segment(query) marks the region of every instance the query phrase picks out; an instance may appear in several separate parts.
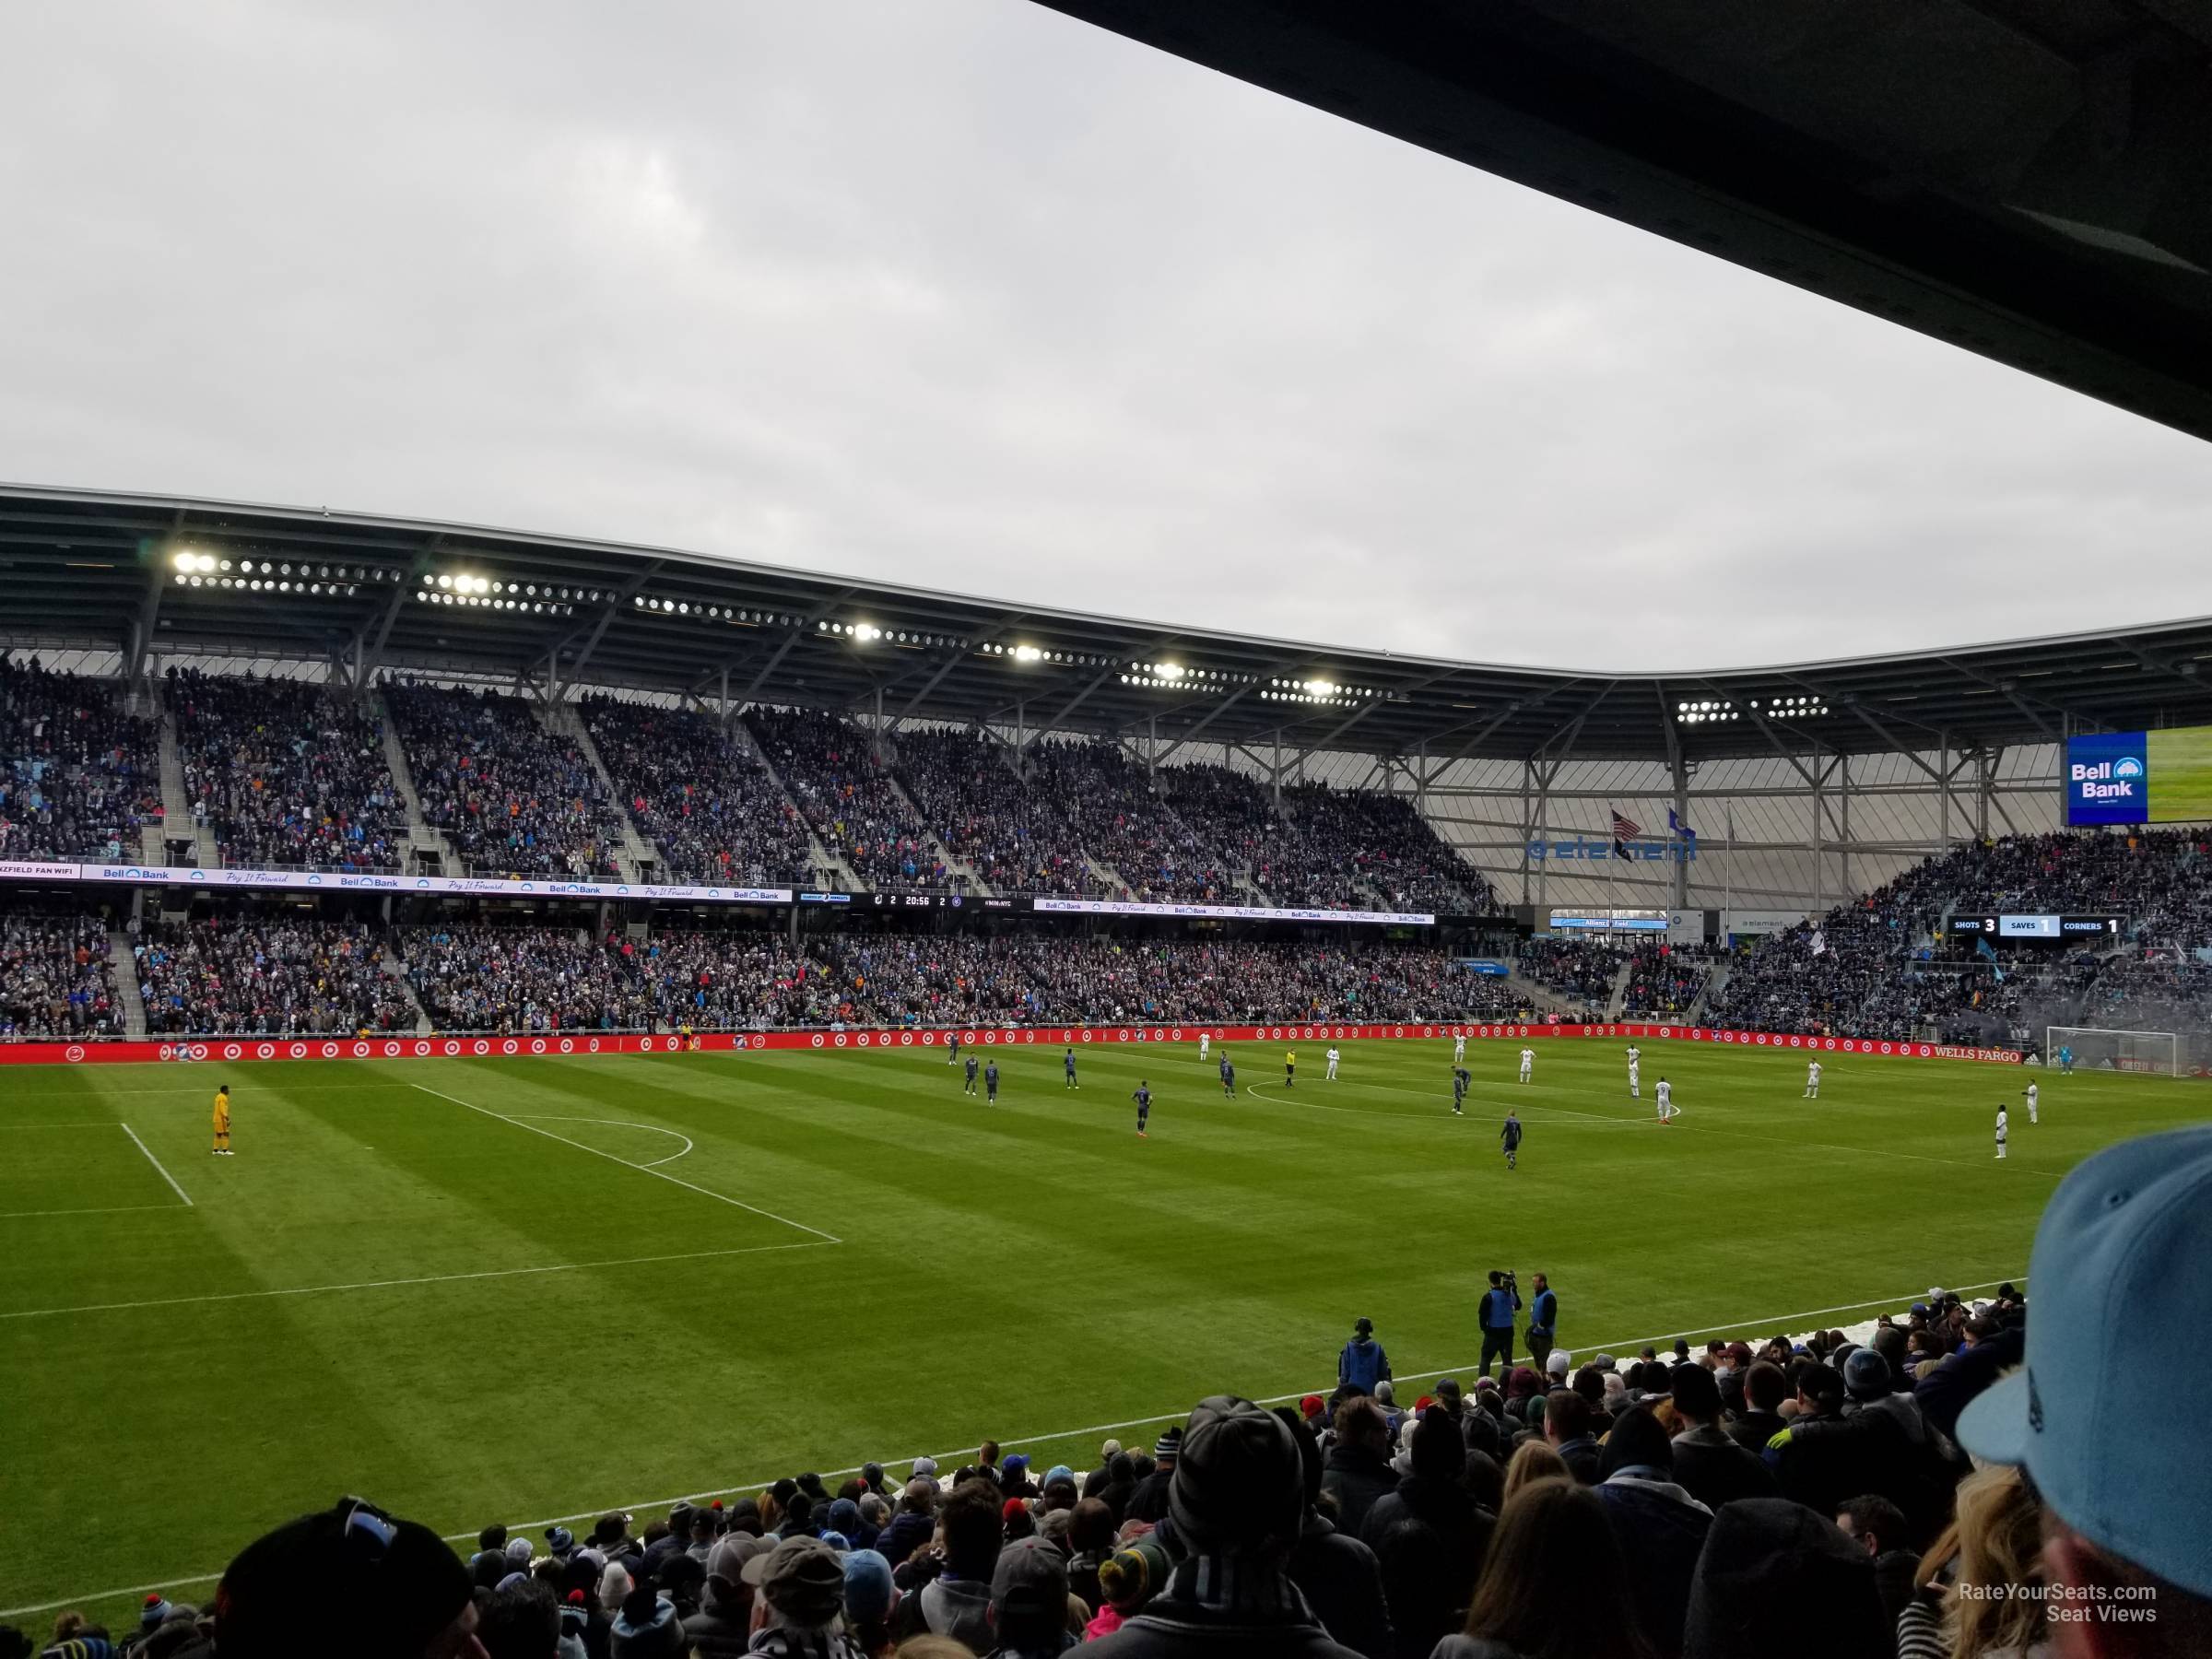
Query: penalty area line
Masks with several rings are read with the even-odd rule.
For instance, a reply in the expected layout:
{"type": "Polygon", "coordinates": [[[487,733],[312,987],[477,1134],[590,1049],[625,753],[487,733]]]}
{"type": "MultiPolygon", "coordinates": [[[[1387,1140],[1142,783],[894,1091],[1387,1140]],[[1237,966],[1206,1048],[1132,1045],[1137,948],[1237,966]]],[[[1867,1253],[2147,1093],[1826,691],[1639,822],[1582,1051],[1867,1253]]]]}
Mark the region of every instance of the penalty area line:
{"type": "Polygon", "coordinates": [[[194,1202],[178,1182],[155,1156],[126,1122],[118,1124],[138,1148],[181,1200],[185,1207],[194,1207],[194,1202]]]}
{"type": "MultiPolygon", "coordinates": [[[[1715,1331],[1787,1327],[1791,1322],[1908,1301],[1924,1291],[1912,1291],[1839,1306],[1682,1327],[1664,1336],[1639,1337],[1593,1345],[1590,1351],[1625,1349],[1715,1331]]],[[[572,1514],[510,1524],[511,1531],[524,1534],[582,1519],[595,1519],[617,1508],[632,1512],[669,1509],[677,1503],[765,1490],[774,1476],[669,1498],[599,1506],[572,1514]]],[[[0,1620],[82,1605],[139,1597],[156,1592],[216,1582],[220,1572],[171,1577],[141,1585],[76,1594],[41,1604],[0,1609],[0,1620]]],[[[1114,1432],[1186,1418],[1187,1407],[1175,1412],[1027,1436],[1000,1436],[1001,1443],[1009,1447],[1047,1445],[1079,1436],[1114,1432]]],[[[933,1455],[941,1463],[968,1454],[964,1450],[873,1459],[885,1468],[933,1455]]],[[[1415,1382],[1473,1371],[1476,1367],[1463,1366],[1409,1375],[1398,1380],[1415,1382]]],[[[1313,1389],[1261,1398],[1257,1405],[1293,1403],[1313,1389]]],[[[864,1465],[822,1472],[823,1478],[832,1480],[861,1473],[864,1465]]],[[[1962,1291],[1992,1288],[2005,1281],[1986,1281],[1954,1288],[1962,1291]]],[[[448,1543],[474,1539],[476,1531],[443,1535],[448,1543]]],[[[769,1247],[795,1250],[808,1245],[769,1247]]],[[[2026,1285],[2025,1276],[2013,1282],[2026,1285]]]]}
{"type": "Polygon", "coordinates": [[[634,1162],[577,1140],[536,1126],[525,1120],[475,1104],[421,1084],[414,1084],[416,1089],[534,1134],[539,1135],[685,1189],[781,1223],[830,1244],[843,1242],[834,1235],[769,1210],[682,1179],[652,1165],[634,1162]]]}

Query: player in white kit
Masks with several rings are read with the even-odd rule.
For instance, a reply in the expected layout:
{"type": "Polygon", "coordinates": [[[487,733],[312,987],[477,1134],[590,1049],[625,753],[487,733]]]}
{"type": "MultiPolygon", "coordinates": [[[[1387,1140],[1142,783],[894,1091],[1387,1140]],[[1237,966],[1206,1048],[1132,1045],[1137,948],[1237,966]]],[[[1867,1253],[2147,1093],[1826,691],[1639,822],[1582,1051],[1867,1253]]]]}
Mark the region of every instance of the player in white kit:
{"type": "Polygon", "coordinates": [[[1640,1066],[1641,1050],[1632,1044],[1627,1049],[1628,1077],[1632,1099],[1640,1099],[1640,1066]]]}
{"type": "Polygon", "coordinates": [[[1804,1098],[1808,1099],[1818,1099],[1818,1094],[1822,1065],[1817,1060],[1809,1063],[1804,1098]]]}
{"type": "Polygon", "coordinates": [[[1326,1064],[1324,1080],[1336,1080],[1339,1060],[1339,1050],[1332,1045],[1326,1052],[1325,1056],[1326,1064]]]}
{"type": "Polygon", "coordinates": [[[1455,1033],[1454,1041],[1453,1062],[1455,1065],[1465,1062],[1466,1039],[1464,1032],[1455,1033]]]}
{"type": "Polygon", "coordinates": [[[2001,1104],[1997,1111],[1995,1124],[1995,1158],[2000,1160],[2006,1159],[2008,1119],[2005,1107],[2001,1104]]]}
{"type": "Polygon", "coordinates": [[[1200,1058],[1202,1062],[1207,1058],[1210,1045],[1210,1032],[1202,1032],[1200,1041],[1200,1058]]]}
{"type": "Polygon", "coordinates": [[[1532,1080],[1535,1050],[1524,1046],[1520,1054],[1519,1081],[1524,1085],[1532,1080]]]}
{"type": "Polygon", "coordinates": [[[1658,1080],[1655,1090],[1655,1098],[1658,1121],[1663,1124],[1668,1124],[1679,1114],[1679,1109],[1673,1104],[1671,1097],[1671,1086],[1664,1077],[1658,1080]]]}
{"type": "Polygon", "coordinates": [[[2027,1088],[2025,1098],[2031,1125],[2038,1123],[2039,1085],[2032,1081],[2027,1088]]]}

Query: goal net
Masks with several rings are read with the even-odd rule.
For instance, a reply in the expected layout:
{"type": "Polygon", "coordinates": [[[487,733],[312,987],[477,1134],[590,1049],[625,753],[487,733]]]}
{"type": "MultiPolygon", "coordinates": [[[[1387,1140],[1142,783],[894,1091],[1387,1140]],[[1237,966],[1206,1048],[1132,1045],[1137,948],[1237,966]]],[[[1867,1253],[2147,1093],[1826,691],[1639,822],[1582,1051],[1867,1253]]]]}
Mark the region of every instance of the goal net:
{"type": "Polygon", "coordinates": [[[2056,1068],[2064,1065],[2063,1053],[2070,1052],[2075,1071],[2112,1070],[2180,1076],[2182,1045],[2176,1033],[2158,1031],[2125,1031],[2095,1028],[2047,1027],[2041,1059],[2046,1067],[2056,1068]]]}

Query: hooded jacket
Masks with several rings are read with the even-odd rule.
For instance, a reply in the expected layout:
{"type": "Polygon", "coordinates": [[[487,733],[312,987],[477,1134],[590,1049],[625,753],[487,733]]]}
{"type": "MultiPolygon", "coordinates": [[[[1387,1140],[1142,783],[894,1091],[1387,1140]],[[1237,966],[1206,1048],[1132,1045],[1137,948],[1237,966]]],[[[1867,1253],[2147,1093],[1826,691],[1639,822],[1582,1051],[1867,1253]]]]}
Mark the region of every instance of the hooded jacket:
{"type": "Polygon", "coordinates": [[[1682,1653],[1690,1583],[1712,1521],[1712,1512],[1673,1479],[1672,1450],[1665,1430],[1648,1409],[1637,1408],[1623,1415],[1608,1437],[1600,1467],[1603,1477],[1595,1489],[1623,1554],[1639,1628],[1659,1659],[1672,1659],[1682,1653]]]}

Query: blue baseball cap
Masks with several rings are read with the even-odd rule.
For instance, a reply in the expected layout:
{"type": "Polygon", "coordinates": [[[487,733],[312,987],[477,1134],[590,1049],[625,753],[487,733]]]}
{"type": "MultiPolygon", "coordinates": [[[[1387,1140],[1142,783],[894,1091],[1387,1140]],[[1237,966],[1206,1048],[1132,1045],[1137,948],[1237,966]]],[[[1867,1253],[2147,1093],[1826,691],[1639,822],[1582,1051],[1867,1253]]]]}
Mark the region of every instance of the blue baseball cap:
{"type": "Polygon", "coordinates": [[[2212,1482],[2175,1477],[2206,1456],[2184,1442],[2200,1432],[2186,1421],[2171,1435],[2141,1432],[2132,1422],[2127,1393],[2171,1357],[2173,1344],[2212,1324],[2212,1128],[2194,1128],[2124,1141],[2085,1160],[2063,1180],[2039,1223],[2030,1263],[2036,1295],[2022,1368],[1973,1400],[1959,1418],[1958,1440],[1984,1461],[2023,1466],[2057,1515],[2092,1544],[2198,1595],[2212,1595],[2212,1482]]]}
{"type": "Polygon", "coordinates": [[[854,1550],[844,1559],[842,1605],[847,1618],[856,1622],[877,1622],[888,1618],[898,1598],[889,1560],[877,1550],[854,1550]]]}

